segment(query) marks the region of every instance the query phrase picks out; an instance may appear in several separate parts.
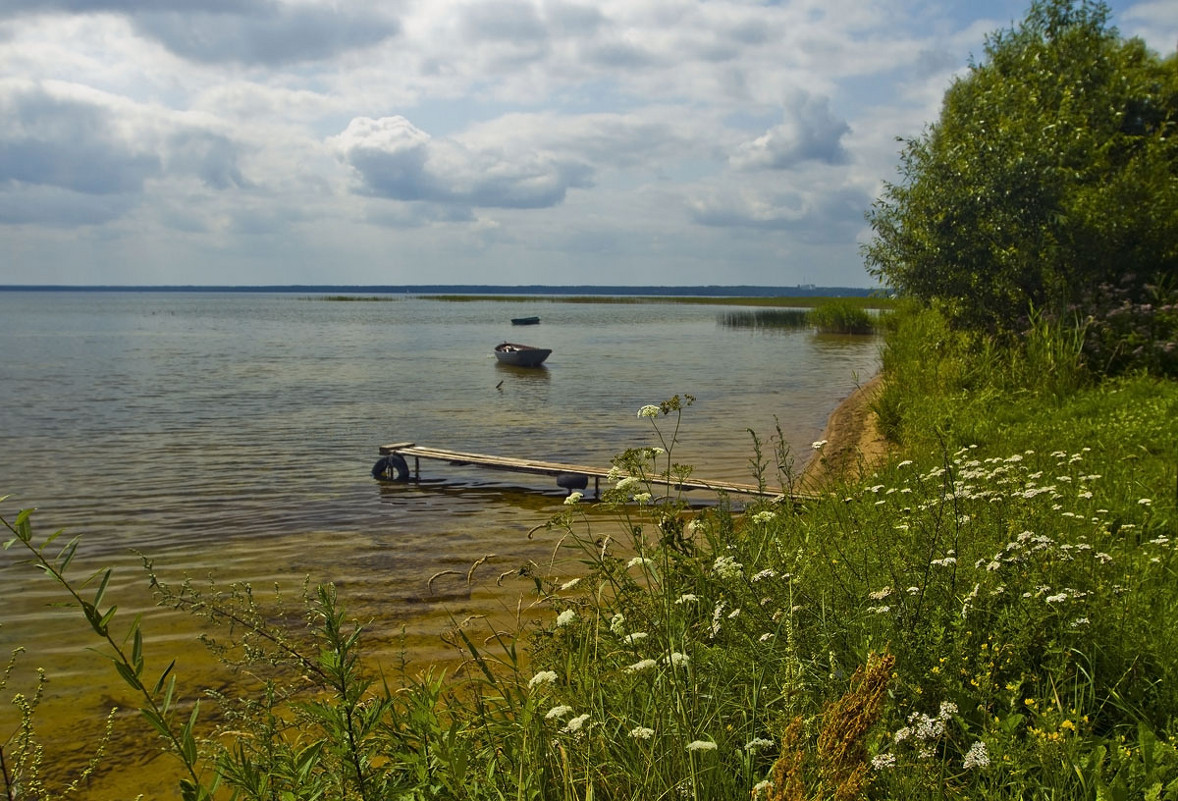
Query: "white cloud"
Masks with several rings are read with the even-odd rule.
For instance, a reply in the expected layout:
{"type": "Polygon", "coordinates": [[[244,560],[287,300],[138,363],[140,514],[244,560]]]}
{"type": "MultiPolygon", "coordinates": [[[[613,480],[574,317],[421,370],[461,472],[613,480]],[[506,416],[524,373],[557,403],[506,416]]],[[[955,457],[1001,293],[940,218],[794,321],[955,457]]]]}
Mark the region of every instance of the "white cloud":
{"type": "MultiPolygon", "coordinates": [[[[176,282],[273,283],[287,282],[412,283],[424,261],[437,281],[650,283],[656,281],[792,284],[822,274],[860,286],[869,283],[858,253],[864,213],[882,181],[894,179],[899,136],[913,136],[936,115],[947,82],[981,51],[985,34],[1022,16],[1023,0],[996,0],[985,7],[911,0],[783,0],[767,4],[738,0],[276,0],[13,0],[0,6],[0,221],[12,258],[0,261],[0,283],[26,280],[50,264],[58,281],[151,276],[150,259],[174,264],[176,282]]],[[[1178,38],[1172,2],[1114,3],[1114,23],[1167,51],[1178,38]]]]}

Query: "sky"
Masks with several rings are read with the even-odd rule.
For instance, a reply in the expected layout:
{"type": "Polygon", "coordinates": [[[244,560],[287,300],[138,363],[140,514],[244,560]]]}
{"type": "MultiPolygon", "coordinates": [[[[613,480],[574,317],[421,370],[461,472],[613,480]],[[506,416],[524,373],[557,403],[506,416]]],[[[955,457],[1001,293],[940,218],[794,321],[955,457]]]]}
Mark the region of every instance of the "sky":
{"type": "MultiPolygon", "coordinates": [[[[0,0],[0,284],[129,285],[391,285],[446,284],[874,286],[859,249],[871,235],[863,217],[885,181],[896,179],[900,142],[936,119],[945,88],[982,54],[986,34],[1018,22],[1028,3],[1003,0],[197,0],[0,0]]],[[[1178,1],[1109,2],[1116,28],[1166,55],[1178,45],[1178,1]]]]}

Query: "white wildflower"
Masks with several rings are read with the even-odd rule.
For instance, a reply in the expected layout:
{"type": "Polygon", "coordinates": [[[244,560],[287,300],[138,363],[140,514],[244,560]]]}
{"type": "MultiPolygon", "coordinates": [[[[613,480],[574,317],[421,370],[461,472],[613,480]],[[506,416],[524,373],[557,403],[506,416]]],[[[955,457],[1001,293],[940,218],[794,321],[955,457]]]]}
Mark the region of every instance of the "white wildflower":
{"type": "Polygon", "coordinates": [[[774,740],[763,738],[754,738],[748,742],[743,746],[743,750],[749,752],[761,750],[774,747],[776,744],[774,740]]]}
{"type": "Polygon", "coordinates": [[[644,659],[624,668],[624,672],[631,673],[641,672],[642,671],[656,666],[657,662],[652,659],[644,659]]]}
{"type": "Polygon", "coordinates": [[[759,642],[766,642],[774,637],[774,633],[770,632],[766,632],[759,637],[759,642]]]}
{"type": "Polygon", "coordinates": [[[589,719],[590,715],[586,713],[569,720],[561,730],[562,733],[575,733],[579,731],[589,719]]]}
{"type": "Polygon", "coordinates": [[[772,788],[772,784],[768,779],[758,782],[751,790],[751,797],[754,799],[760,798],[762,795],[766,795],[772,788]]]}
{"type": "Polygon", "coordinates": [[[1152,502],[1151,498],[1142,498],[1138,500],[1138,504],[1147,507],[1151,506],[1152,502]]]}
{"type": "Polygon", "coordinates": [[[904,460],[897,465],[898,468],[901,468],[909,466],[913,464],[913,460],[904,460]]]}
{"type": "Polygon", "coordinates": [[[1059,594],[1048,596],[1045,599],[1048,604],[1061,603],[1068,599],[1068,593],[1059,593],[1059,594]]]}
{"type": "Polygon", "coordinates": [[[635,632],[623,637],[624,641],[629,644],[635,644],[648,637],[648,633],[644,632],[635,632]]]}
{"type": "Polygon", "coordinates": [[[558,705],[547,712],[544,719],[548,720],[559,719],[567,715],[572,711],[572,707],[567,705],[558,705]]]}
{"type": "Polygon", "coordinates": [[[563,501],[564,505],[575,506],[583,499],[584,495],[581,491],[574,491],[567,496],[563,501]]]}
{"type": "Polygon", "coordinates": [[[690,593],[683,593],[675,602],[675,604],[680,605],[698,602],[699,599],[697,595],[690,593]]]}
{"type": "Polygon", "coordinates": [[[890,605],[881,605],[879,606],[868,607],[866,611],[870,614],[887,614],[890,610],[890,605]]]}
{"type": "Polygon", "coordinates": [[[890,596],[892,592],[891,585],[870,593],[868,597],[872,600],[882,600],[890,596]]]}
{"type": "Polygon", "coordinates": [[[766,510],[755,513],[752,518],[754,522],[761,523],[766,523],[770,522],[776,518],[776,513],[766,510]]]}
{"type": "Polygon", "coordinates": [[[734,557],[730,556],[721,556],[714,561],[713,570],[719,577],[726,580],[733,579],[740,577],[743,565],[735,561],[734,557]]]}
{"type": "Polygon", "coordinates": [[[629,560],[626,566],[627,570],[637,566],[650,565],[654,564],[653,560],[645,557],[637,556],[629,560]]]}
{"type": "Polygon", "coordinates": [[[963,763],[963,768],[967,770],[986,767],[991,763],[985,743],[981,741],[976,741],[969,749],[966,754],[963,763]]]}
{"type": "Polygon", "coordinates": [[[640,418],[657,418],[660,412],[660,407],[656,405],[649,405],[649,404],[641,407],[636,415],[640,418]]]}
{"type": "Polygon", "coordinates": [[[680,666],[687,666],[690,661],[689,657],[685,654],[677,652],[673,652],[667,657],[666,661],[673,666],[679,667],[680,666]]]}
{"type": "Polygon", "coordinates": [[[577,617],[576,611],[572,609],[566,609],[559,614],[556,619],[556,626],[560,627],[568,625],[574,622],[577,617]]]}
{"type": "Polygon", "coordinates": [[[823,439],[812,442],[811,446],[813,450],[818,451],[822,450],[824,446],[828,444],[827,440],[823,439]]]}
{"type": "Polygon", "coordinates": [[[640,504],[644,504],[650,502],[652,496],[650,492],[642,492],[634,495],[633,497],[634,501],[640,504]]]}
{"type": "Polygon", "coordinates": [[[547,671],[540,671],[533,676],[528,683],[528,687],[532,688],[538,685],[545,684],[555,683],[558,677],[555,671],[549,670],[547,671]]]}
{"type": "Polygon", "coordinates": [[[756,582],[775,577],[779,574],[773,569],[769,568],[761,571],[751,577],[751,582],[756,582]]]}
{"type": "Polygon", "coordinates": [[[616,613],[611,619],[609,626],[611,632],[620,636],[625,631],[623,626],[625,619],[621,613],[616,613]]]}
{"type": "Polygon", "coordinates": [[[741,608],[736,608],[726,616],[729,620],[735,619],[740,616],[741,612],[741,608]]]}
{"type": "Polygon", "coordinates": [[[630,736],[635,739],[648,740],[653,736],[654,730],[651,728],[641,726],[637,726],[628,732],[630,736]]]}
{"type": "Polygon", "coordinates": [[[690,752],[703,751],[715,751],[718,747],[715,742],[703,740],[694,740],[686,746],[686,750],[690,752]]]}
{"type": "Polygon", "coordinates": [[[627,491],[632,487],[639,485],[639,480],[635,477],[631,476],[627,476],[620,479],[614,488],[619,491],[627,491]]]}
{"type": "Polygon", "coordinates": [[[880,771],[894,767],[896,764],[896,756],[891,753],[881,753],[872,758],[871,765],[873,770],[880,771]]]}
{"type": "Polygon", "coordinates": [[[573,589],[581,581],[580,577],[569,580],[560,586],[560,591],[567,591],[573,589]]]}

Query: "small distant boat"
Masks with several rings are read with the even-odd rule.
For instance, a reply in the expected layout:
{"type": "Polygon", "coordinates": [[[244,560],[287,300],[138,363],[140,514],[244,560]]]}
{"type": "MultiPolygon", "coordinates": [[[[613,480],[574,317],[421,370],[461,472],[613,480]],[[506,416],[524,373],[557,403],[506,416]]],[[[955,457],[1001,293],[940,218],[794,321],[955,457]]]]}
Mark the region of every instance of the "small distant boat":
{"type": "Polygon", "coordinates": [[[514,343],[505,342],[495,347],[495,354],[500,363],[521,367],[539,367],[551,353],[551,349],[536,348],[532,346],[514,343]]]}
{"type": "Polygon", "coordinates": [[[511,318],[512,325],[535,325],[540,323],[540,316],[531,316],[529,317],[511,318]]]}

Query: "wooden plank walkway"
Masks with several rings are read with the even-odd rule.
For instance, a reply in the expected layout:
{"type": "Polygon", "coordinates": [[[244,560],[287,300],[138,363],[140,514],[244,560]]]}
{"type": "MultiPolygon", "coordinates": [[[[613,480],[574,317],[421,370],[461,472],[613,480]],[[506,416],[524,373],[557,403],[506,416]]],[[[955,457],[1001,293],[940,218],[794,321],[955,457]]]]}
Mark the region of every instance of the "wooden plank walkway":
{"type": "MultiPolygon", "coordinates": [[[[412,472],[415,479],[420,479],[420,460],[425,459],[444,461],[457,466],[471,465],[496,470],[554,476],[562,487],[561,477],[594,479],[594,493],[600,498],[600,480],[610,477],[611,469],[598,467],[464,452],[418,445],[412,442],[402,442],[380,446],[381,456],[400,455],[405,461],[408,469],[408,459],[413,458],[412,472]]],[[[683,490],[701,490],[749,495],[785,500],[788,495],[781,490],[763,489],[755,485],[716,480],[691,479],[686,481],[651,478],[650,483],[668,486],[683,490]]],[[[789,497],[796,499],[807,497],[796,493],[789,497]]]]}

